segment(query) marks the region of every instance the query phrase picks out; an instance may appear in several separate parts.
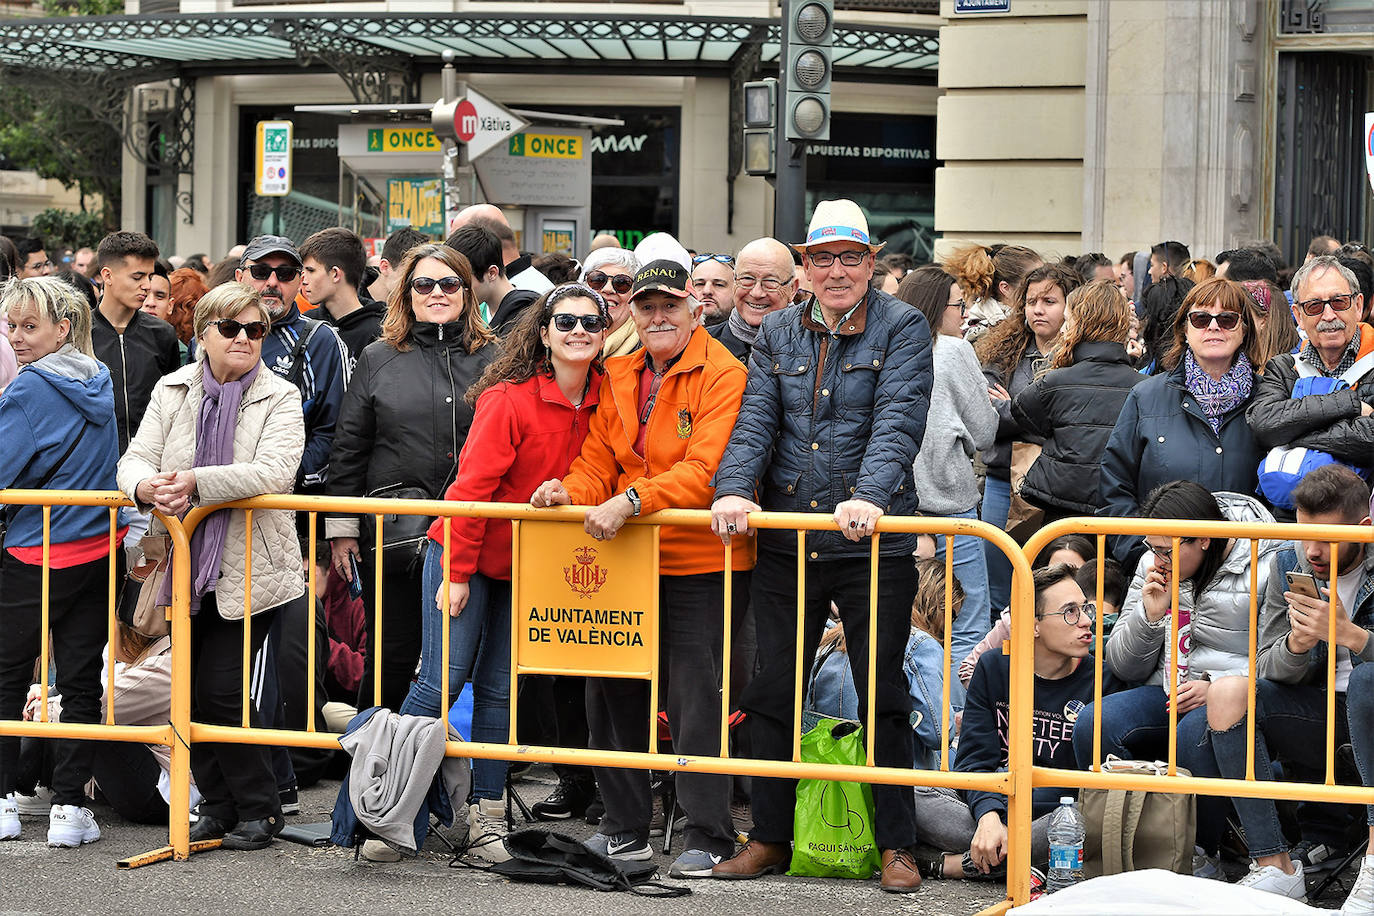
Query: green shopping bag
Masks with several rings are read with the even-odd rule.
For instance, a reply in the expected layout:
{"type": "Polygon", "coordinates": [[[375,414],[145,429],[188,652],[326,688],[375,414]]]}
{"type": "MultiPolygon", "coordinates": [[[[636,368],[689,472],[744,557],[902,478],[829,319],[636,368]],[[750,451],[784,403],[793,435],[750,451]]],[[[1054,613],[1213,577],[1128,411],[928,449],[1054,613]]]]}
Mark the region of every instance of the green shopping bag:
{"type": "MultiPolygon", "coordinates": [[[[866,783],[802,780],[797,783],[794,822],[794,850],[788,874],[795,876],[830,877],[869,879],[881,866],[873,829],[874,805],[870,786],[866,783]]],[[[801,738],[801,758],[803,762],[852,765],[863,765],[866,761],[862,728],[855,723],[832,719],[823,719],[801,738]]]]}

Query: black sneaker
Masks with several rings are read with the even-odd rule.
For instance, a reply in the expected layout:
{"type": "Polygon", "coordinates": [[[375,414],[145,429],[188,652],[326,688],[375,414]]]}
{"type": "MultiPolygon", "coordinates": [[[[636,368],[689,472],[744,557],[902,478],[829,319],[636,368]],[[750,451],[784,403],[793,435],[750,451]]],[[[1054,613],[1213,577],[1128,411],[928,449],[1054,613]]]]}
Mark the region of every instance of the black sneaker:
{"type": "Polygon", "coordinates": [[[558,785],[548,797],[532,806],[531,812],[538,820],[562,820],[583,816],[594,794],[594,790],[589,788],[584,780],[561,778],[558,785]]]}
{"type": "Polygon", "coordinates": [[[297,787],[279,790],[279,797],[281,812],[286,815],[292,815],[299,814],[301,810],[297,787]]]}

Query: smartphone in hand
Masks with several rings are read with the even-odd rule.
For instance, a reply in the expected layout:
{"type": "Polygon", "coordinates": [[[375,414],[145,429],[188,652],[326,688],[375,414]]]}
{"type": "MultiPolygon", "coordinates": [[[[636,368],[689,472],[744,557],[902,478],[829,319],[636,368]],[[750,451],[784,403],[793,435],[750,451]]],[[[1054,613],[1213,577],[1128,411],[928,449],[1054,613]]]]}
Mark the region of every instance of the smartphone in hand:
{"type": "Polygon", "coordinates": [[[1286,576],[1288,591],[1316,599],[1321,599],[1320,583],[1313,574],[1293,571],[1288,571],[1286,576]]]}
{"type": "Polygon", "coordinates": [[[349,553],[349,567],[351,578],[349,585],[349,596],[355,599],[361,598],[362,594],[362,585],[359,572],[356,555],[349,553]]]}

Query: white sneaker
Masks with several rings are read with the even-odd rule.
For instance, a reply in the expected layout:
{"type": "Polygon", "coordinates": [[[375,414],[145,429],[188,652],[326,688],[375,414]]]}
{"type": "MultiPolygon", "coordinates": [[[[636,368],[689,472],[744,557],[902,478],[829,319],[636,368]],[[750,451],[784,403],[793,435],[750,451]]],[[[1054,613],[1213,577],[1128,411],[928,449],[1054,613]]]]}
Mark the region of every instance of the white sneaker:
{"type": "Polygon", "coordinates": [[[504,799],[479,799],[469,807],[469,831],[468,835],[469,851],[479,858],[491,863],[507,862],[511,857],[503,842],[507,832],[504,799]]]}
{"type": "Polygon", "coordinates": [[[1299,901],[1306,901],[1305,884],[1301,862],[1293,861],[1295,872],[1291,875],[1285,874],[1280,868],[1271,865],[1259,866],[1255,863],[1251,862],[1248,874],[1239,881],[1237,885],[1284,896],[1299,901]]]}
{"type": "Polygon", "coordinates": [[[38,785],[33,796],[16,793],[15,797],[17,802],[19,814],[23,816],[49,816],[53,801],[51,789],[38,785]]]}
{"type": "Polygon", "coordinates": [[[87,843],[98,841],[102,836],[91,811],[85,808],[72,805],[53,805],[51,809],[47,839],[47,845],[51,847],[75,848],[87,843]]]}
{"type": "Polygon", "coordinates": [[[1220,864],[1220,856],[1207,855],[1201,847],[1195,845],[1192,861],[1192,873],[1194,877],[1217,880],[1225,880],[1220,864]]]}
{"type": "Polygon", "coordinates": [[[383,863],[399,862],[403,857],[400,852],[379,839],[367,839],[362,845],[360,856],[369,861],[383,863]]]}
{"type": "Polygon", "coordinates": [[[1369,916],[1374,913],[1374,855],[1365,855],[1363,859],[1359,872],[1350,893],[1340,911],[1341,916],[1369,916]]]}
{"type": "Polygon", "coordinates": [[[0,797],[0,840],[16,839],[20,837],[21,831],[17,802],[15,794],[0,797]]]}

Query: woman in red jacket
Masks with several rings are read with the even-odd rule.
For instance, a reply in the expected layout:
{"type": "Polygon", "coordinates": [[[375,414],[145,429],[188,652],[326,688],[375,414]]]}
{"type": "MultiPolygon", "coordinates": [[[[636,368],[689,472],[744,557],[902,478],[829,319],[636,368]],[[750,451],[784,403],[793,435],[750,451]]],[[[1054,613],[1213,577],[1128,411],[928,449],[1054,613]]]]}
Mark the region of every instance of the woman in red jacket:
{"type": "MultiPolygon", "coordinates": [[[[450,500],[526,503],[543,480],[564,475],[580,451],[600,388],[600,350],[611,318],[604,298],[585,284],[567,284],[554,289],[525,312],[506,342],[505,354],[491,365],[466,396],[475,406],[475,417],[460,456],[457,477],[444,496],[450,500]]],[[[505,743],[509,728],[511,523],[504,519],[454,518],[437,520],[430,529],[423,574],[422,649],[418,676],[400,710],[401,714],[441,716],[442,613],[450,614],[449,680],[454,696],[470,676],[473,683],[473,741],[505,743]],[[444,581],[444,524],[451,530],[447,588],[444,581]]],[[[474,760],[473,801],[469,813],[469,837],[474,853],[493,862],[509,858],[499,838],[504,832],[503,801],[506,761],[474,760]]]]}

